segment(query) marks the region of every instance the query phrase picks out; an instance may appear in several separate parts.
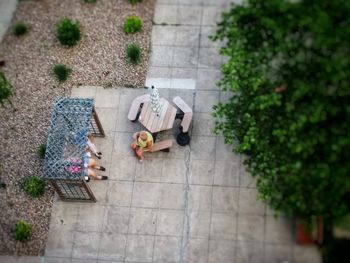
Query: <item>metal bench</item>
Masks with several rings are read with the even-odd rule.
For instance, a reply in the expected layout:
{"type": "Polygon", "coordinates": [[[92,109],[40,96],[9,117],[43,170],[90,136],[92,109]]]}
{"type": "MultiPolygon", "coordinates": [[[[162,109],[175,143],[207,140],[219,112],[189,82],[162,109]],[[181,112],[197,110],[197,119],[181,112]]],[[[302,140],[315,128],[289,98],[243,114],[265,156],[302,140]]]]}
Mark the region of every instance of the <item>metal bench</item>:
{"type": "Polygon", "coordinates": [[[192,121],[193,116],[193,112],[191,107],[190,107],[183,101],[181,97],[177,96],[173,99],[174,104],[179,108],[180,112],[175,117],[182,120],[180,126],[180,132],[177,137],[177,143],[182,146],[188,145],[190,141],[189,133],[189,129],[192,121]]]}
{"type": "Polygon", "coordinates": [[[129,120],[134,122],[137,121],[138,118],[140,114],[140,109],[141,109],[143,104],[151,99],[149,94],[145,94],[137,97],[133,100],[131,106],[129,110],[128,117],[129,120]]]}
{"type": "Polygon", "coordinates": [[[169,139],[167,140],[159,141],[155,143],[154,144],[154,145],[151,151],[150,152],[162,151],[169,152],[171,145],[172,147],[173,141],[169,139]]]}

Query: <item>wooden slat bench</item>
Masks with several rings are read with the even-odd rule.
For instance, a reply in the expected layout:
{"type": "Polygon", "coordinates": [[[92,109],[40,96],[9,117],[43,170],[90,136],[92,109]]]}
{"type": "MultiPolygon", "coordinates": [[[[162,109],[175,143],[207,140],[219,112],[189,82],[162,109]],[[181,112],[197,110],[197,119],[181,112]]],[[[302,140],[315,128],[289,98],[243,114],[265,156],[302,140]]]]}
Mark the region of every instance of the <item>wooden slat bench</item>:
{"type": "Polygon", "coordinates": [[[153,147],[151,151],[149,152],[164,151],[169,152],[170,147],[172,146],[173,142],[171,139],[167,139],[169,140],[166,140],[155,142],[153,147]]]}
{"type": "Polygon", "coordinates": [[[173,100],[173,101],[176,105],[184,114],[181,124],[181,132],[186,133],[189,131],[189,128],[193,117],[193,113],[192,108],[187,105],[179,96],[176,96],[173,100]]]}
{"type": "Polygon", "coordinates": [[[128,114],[128,119],[132,121],[136,121],[140,112],[140,108],[142,104],[150,100],[150,95],[148,94],[144,94],[146,95],[142,95],[135,98],[132,103],[128,114]]]}

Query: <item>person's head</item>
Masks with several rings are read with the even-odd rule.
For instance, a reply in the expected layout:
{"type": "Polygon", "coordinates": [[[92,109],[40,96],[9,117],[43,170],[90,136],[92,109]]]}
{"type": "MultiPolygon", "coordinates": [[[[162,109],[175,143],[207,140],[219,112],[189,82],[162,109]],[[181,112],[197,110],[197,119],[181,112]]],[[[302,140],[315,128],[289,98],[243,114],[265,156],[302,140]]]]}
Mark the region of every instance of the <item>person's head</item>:
{"type": "Polygon", "coordinates": [[[147,139],[148,137],[146,132],[145,131],[141,131],[140,133],[140,137],[143,141],[147,141],[147,139]]]}

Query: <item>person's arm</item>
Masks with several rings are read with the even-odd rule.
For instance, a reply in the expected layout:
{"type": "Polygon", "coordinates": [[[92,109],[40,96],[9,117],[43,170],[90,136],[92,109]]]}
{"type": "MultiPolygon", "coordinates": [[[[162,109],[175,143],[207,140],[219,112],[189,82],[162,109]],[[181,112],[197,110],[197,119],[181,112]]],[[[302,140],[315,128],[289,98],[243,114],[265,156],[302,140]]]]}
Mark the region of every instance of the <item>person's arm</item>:
{"type": "Polygon", "coordinates": [[[152,141],[148,141],[147,144],[146,150],[149,151],[151,151],[153,146],[153,145],[152,141]]]}
{"type": "Polygon", "coordinates": [[[133,136],[134,140],[132,144],[131,143],[132,148],[136,148],[137,146],[139,136],[139,132],[136,132],[133,136]]]}

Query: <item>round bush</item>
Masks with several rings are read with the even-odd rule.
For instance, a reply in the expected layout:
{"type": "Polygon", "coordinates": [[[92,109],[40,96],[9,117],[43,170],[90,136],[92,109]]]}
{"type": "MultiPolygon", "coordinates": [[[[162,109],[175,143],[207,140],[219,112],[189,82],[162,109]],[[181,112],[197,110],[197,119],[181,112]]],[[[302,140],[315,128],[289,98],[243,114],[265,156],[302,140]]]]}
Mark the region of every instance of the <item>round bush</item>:
{"type": "Polygon", "coordinates": [[[141,49],[139,45],[140,44],[134,43],[130,44],[129,44],[126,49],[126,53],[127,59],[130,63],[134,64],[138,64],[140,62],[141,58],[141,49]]]}
{"type": "Polygon", "coordinates": [[[46,148],[46,144],[41,144],[38,149],[38,154],[40,159],[44,159],[45,158],[46,148]]]}
{"type": "Polygon", "coordinates": [[[41,178],[36,176],[32,176],[32,177],[27,178],[24,182],[23,186],[24,190],[29,196],[36,197],[42,196],[44,192],[45,188],[45,183],[41,178]]]}
{"type": "Polygon", "coordinates": [[[58,64],[53,67],[53,72],[57,79],[60,83],[65,82],[68,78],[72,70],[68,67],[62,64],[58,64]]]}
{"type": "Polygon", "coordinates": [[[13,30],[13,34],[18,37],[19,36],[21,36],[28,32],[28,27],[24,22],[20,21],[19,21],[14,25],[13,30]]]}
{"type": "Polygon", "coordinates": [[[56,34],[57,32],[57,37],[60,43],[63,45],[69,46],[73,46],[77,44],[81,37],[80,29],[80,25],[78,21],[73,22],[71,19],[67,18],[63,18],[57,23],[56,34]]]}
{"type": "Polygon", "coordinates": [[[142,20],[137,16],[129,16],[125,19],[124,26],[124,32],[128,34],[133,34],[139,31],[140,31],[141,28],[143,24],[142,20]]]}
{"type": "Polygon", "coordinates": [[[30,224],[23,220],[19,220],[16,224],[14,230],[13,228],[14,238],[17,240],[22,242],[28,240],[29,237],[32,231],[32,227],[30,224]]]}
{"type": "Polygon", "coordinates": [[[83,0],[87,3],[96,3],[96,0],[83,0]]]}

